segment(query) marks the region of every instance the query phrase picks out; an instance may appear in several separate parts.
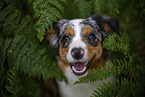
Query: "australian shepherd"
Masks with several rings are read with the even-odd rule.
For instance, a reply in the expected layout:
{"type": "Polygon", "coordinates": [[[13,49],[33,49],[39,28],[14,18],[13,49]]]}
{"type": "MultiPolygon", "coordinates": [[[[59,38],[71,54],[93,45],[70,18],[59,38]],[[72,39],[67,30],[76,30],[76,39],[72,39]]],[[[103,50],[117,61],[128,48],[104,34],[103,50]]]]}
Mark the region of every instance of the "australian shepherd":
{"type": "Polygon", "coordinates": [[[110,81],[114,80],[114,79],[113,75],[105,79],[91,83],[87,83],[74,85],[73,84],[78,78],[86,76],[91,69],[96,68],[100,66],[105,66],[105,64],[109,59],[109,54],[108,50],[104,49],[102,49],[102,43],[105,38],[112,32],[117,33],[119,33],[119,23],[117,19],[102,15],[94,15],[86,19],[74,19],[72,20],[62,19],[57,22],[54,23],[53,29],[50,29],[47,38],[49,40],[50,44],[56,51],[57,52],[56,57],[58,61],[58,64],[68,81],[68,84],[62,81],[58,81],[58,84],[60,92],[62,97],[90,97],[94,89],[99,88],[99,87],[102,83],[103,82],[107,83],[110,81]]]}

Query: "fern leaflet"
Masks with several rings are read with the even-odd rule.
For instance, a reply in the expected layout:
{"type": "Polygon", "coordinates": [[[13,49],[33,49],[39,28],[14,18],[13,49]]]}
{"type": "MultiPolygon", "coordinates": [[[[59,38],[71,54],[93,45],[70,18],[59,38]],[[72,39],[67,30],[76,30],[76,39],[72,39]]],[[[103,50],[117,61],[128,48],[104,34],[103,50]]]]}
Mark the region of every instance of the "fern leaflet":
{"type": "Polygon", "coordinates": [[[37,36],[41,42],[43,39],[44,34],[45,36],[45,30],[48,29],[50,28],[48,27],[52,27],[53,20],[54,22],[55,20],[56,22],[57,18],[62,18],[62,14],[64,10],[62,4],[61,4],[62,2],[66,3],[66,1],[64,0],[59,1],[57,0],[46,0],[40,1],[42,0],[36,0],[33,4],[33,8],[35,12],[35,17],[38,17],[39,18],[36,24],[37,25],[37,29],[38,33],[37,36]]]}

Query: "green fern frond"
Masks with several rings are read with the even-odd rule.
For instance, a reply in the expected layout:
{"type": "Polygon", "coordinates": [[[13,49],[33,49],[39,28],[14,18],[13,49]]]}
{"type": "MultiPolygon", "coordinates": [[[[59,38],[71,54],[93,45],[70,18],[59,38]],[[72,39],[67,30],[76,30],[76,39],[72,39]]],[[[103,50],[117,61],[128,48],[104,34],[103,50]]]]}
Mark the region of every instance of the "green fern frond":
{"type": "Polygon", "coordinates": [[[21,21],[21,16],[19,11],[16,8],[11,14],[7,14],[7,17],[3,20],[1,21],[5,23],[1,26],[2,31],[2,35],[3,35],[1,38],[1,49],[0,53],[1,59],[1,64],[3,64],[7,56],[7,58],[8,64],[12,64],[9,66],[13,66],[14,65],[20,67],[20,68],[23,72],[27,73],[31,76],[38,76],[38,74],[40,78],[42,75],[44,79],[47,80],[48,78],[52,78],[55,76],[59,77],[57,78],[59,79],[63,79],[64,77],[65,76],[61,75],[60,76],[61,72],[59,68],[54,68],[60,73],[56,74],[51,68],[56,67],[54,66],[58,67],[56,62],[57,62],[55,58],[54,54],[50,54],[47,50],[46,52],[46,48],[43,44],[43,47],[36,38],[36,31],[32,30],[34,29],[32,21],[33,20],[29,17],[31,16],[25,16],[21,21]],[[6,28],[6,24],[7,26],[11,26],[8,34],[7,30],[3,30],[6,28]],[[8,36],[8,37],[5,36],[9,35],[8,36]],[[13,23],[12,25],[10,24],[13,23]],[[54,57],[52,57],[53,55],[54,57]]]}
{"type": "Polygon", "coordinates": [[[104,40],[103,45],[103,46],[101,47],[106,48],[111,51],[114,52],[112,51],[118,52],[118,51],[123,53],[124,55],[128,55],[129,53],[129,46],[124,43],[123,42],[121,37],[116,34],[110,34],[112,35],[108,35],[110,36],[104,40]]]}
{"type": "Polygon", "coordinates": [[[6,87],[7,91],[12,94],[16,96],[17,95],[20,93],[22,87],[21,86],[21,82],[18,70],[18,68],[12,67],[14,68],[10,69],[9,74],[7,79],[8,81],[8,85],[6,87]],[[17,80],[16,81],[16,79],[17,79],[17,80]]]}
{"type": "Polygon", "coordinates": [[[119,81],[118,79],[117,81],[117,85],[116,82],[113,81],[112,83],[108,82],[110,83],[103,83],[102,86],[101,84],[99,89],[98,87],[95,91],[94,89],[94,93],[91,93],[95,96],[93,97],[125,97],[123,96],[132,97],[136,97],[137,90],[136,87],[135,83],[132,83],[134,82],[127,80],[129,79],[123,78],[119,81]]]}
{"type": "Polygon", "coordinates": [[[45,36],[45,30],[48,29],[50,28],[48,27],[52,27],[52,24],[54,20],[55,22],[58,18],[62,18],[62,14],[64,10],[64,9],[61,3],[64,3],[62,2],[66,3],[66,1],[64,0],[59,1],[57,0],[42,0],[44,1],[40,0],[36,0],[33,4],[33,8],[35,12],[35,17],[39,18],[36,24],[37,25],[37,29],[38,33],[37,36],[41,42],[43,39],[44,34],[45,36]]]}
{"type": "MultiPolygon", "coordinates": [[[[44,47],[43,49],[36,47],[38,48],[36,48],[33,46],[29,48],[29,43],[27,43],[25,39],[26,39],[25,37],[17,36],[12,40],[10,47],[9,45],[9,49],[7,51],[8,56],[8,60],[9,64],[14,64],[21,67],[19,68],[26,73],[27,73],[31,76],[36,76],[41,75],[45,77],[42,77],[46,80],[51,77],[54,77],[55,75],[54,71],[53,70],[52,68],[51,70],[51,65],[52,63],[54,67],[58,65],[53,63],[52,62],[50,57],[46,54],[44,53],[46,53],[46,49],[44,47]],[[36,49],[32,49],[33,48],[34,48],[36,49]],[[30,55],[31,53],[31,57],[30,55]],[[17,61],[14,61],[15,60],[17,61]]],[[[61,77],[58,75],[56,75],[60,77],[57,78],[59,78],[61,77]]],[[[56,70],[59,68],[55,68],[56,70]]],[[[62,75],[61,78],[62,80],[62,75]]]]}
{"type": "Polygon", "coordinates": [[[68,0],[59,0],[65,4],[67,4],[68,0]]]}
{"type": "Polygon", "coordinates": [[[9,72],[8,78],[7,76],[8,83],[6,87],[7,91],[13,95],[15,96],[19,96],[21,95],[21,91],[23,91],[24,95],[30,96],[33,97],[40,97],[40,91],[39,87],[33,80],[29,79],[24,76],[21,75],[21,72],[20,72],[18,67],[13,67],[9,70],[8,74],[9,72]]]}
{"type": "Polygon", "coordinates": [[[14,7],[13,3],[12,5],[10,5],[7,7],[1,10],[0,13],[1,14],[0,17],[0,23],[4,20],[7,15],[11,13],[11,11],[13,11],[15,7],[14,7]]]}
{"type": "MultiPolygon", "coordinates": [[[[131,75],[133,71],[131,71],[132,69],[132,64],[130,64],[130,60],[128,63],[125,59],[123,61],[119,60],[116,62],[119,64],[114,64],[113,66],[113,63],[109,62],[111,64],[107,64],[105,65],[107,66],[103,67],[89,71],[88,75],[82,78],[80,78],[73,84],[85,83],[92,82],[105,79],[113,74],[115,75],[113,76],[124,75],[126,74],[131,75]]],[[[100,85],[98,89],[97,87],[97,90],[94,90],[94,94],[93,92],[94,97],[112,97],[116,96],[116,95],[116,91],[118,93],[117,95],[120,95],[119,97],[123,96],[121,94],[124,94],[119,92],[121,91],[118,89],[122,88],[122,89],[127,86],[131,87],[129,88],[134,87],[134,88],[136,87],[132,84],[131,83],[132,79],[130,82],[128,82],[129,80],[125,78],[122,78],[121,80],[121,84],[117,79],[119,86],[116,85],[116,82],[103,83],[103,85],[100,85]]],[[[126,91],[121,90],[124,92],[126,91]]],[[[127,87],[126,90],[128,89],[127,87]]],[[[129,93],[128,95],[130,95],[129,93]]]]}
{"type": "Polygon", "coordinates": [[[91,7],[93,7],[89,4],[90,3],[85,0],[75,0],[73,4],[75,6],[79,9],[80,14],[80,18],[86,18],[90,16],[91,16],[91,7]]]}
{"type": "Polygon", "coordinates": [[[119,97],[130,96],[132,95],[129,94],[130,92],[126,90],[129,90],[129,87],[131,90],[134,86],[135,88],[135,85],[131,83],[128,79],[123,78],[119,84],[115,84],[117,83],[113,81],[112,83],[108,82],[109,83],[102,83],[102,86],[101,84],[99,89],[98,87],[95,91],[94,89],[94,93],[91,93],[95,96],[93,97],[117,97],[115,96],[119,97]]]}
{"type": "Polygon", "coordinates": [[[116,16],[116,14],[119,14],[119,9],[118,11],[119,3],[119,2],[115,0],[96,0],[98,1],[94,2],[96,6],[95,7],[95,12],[96,12],[100,14],[105,14],[109,16],[116,16]],[[104,7],[104,5],[105,5],[105,6],[104,7]]]}
{"type": "Polygon", "coordinates": [[[113,74],[115,75],[113,76],[116,76],[122,74],[122,75],[125,74],[129,74],[130,72],[131,67],[132,69],[132,64],[129,64],[124,58],[124,61],[118,60],[117,59],[117,64],[113,64],[112,62],[106,63],[105,67],[103,67],[91,70],[88,72],[90,73],[86,74],[88,75],[82,78],[80,78],[73,84],[85,83],[92,82],[105,79],[113,74]]]}
{"type": "MultiPolygon", "coordinates": [[[[3,64],[5,59],[7,55],[6,56],[7,52],[6,52],[12,40],[8,38],[4,41],[3,41],[2,45],[3,44],[1,47],[0,56],[1,57],[0,60],[1,61],[0,64],[1,66],[3,64]]],[[[2,42],[2,41],[1,40],[1,42],[2,42]]]]}
{"type": "Polygon", "coordinates": [[[9,6],[1,10],[3,11],[0,11],[1,15],[0,26],[1,30],[5,37],[8,37],[12,35],[13,34],[10,34],[13,29],[15,26],[14,25],[17,21],[14,22],[13,20],[16,19],[17,20],[20,13],[19,13],[17,9],[16,11],[16,9],[13,5],[9,5],[9,6]]]}
{"type": "MultiPolygon", "coordinates": [[[[63,6],[59,3],[62,2],[58,0],[52,1],[54,0],[47,0],[47,4],[50,4],[54,6],[63,12],[64,10],[63,6]]],[[[65,2],[65,1],[64,0],[64,2],[65,2]]]]}
{"type": "Polygon", "coordinates": [[[114,76],[121,76],[121,78],[120,79],[116,79],[117,81],[117,86],[114,82],[113,84],[109,83],[107,84],[105,83],[94,91],[93,95],[95,96],[93,97],[110,97],[118,96],[120,97],[127,96],[131,97],[130,96],[134,95],[134,97],[138,94],[138,91],[135,89],[140,86],[134,84],[139,81],[137,80],[140,79],[138,70],[139,71],[143,73],[143,68],[141,68],[139,59],[133,59],[137,57],[136,54],[132,53],[133,54],[128,53],[130,52],[129,49],[128,45],[124,43],[122,38],[114,34],[111,35],[107,38],[109,39],[105,39],[103,46],[104,47],[108,49],[113,52],[113,51],[123,53],[126,57],[125,56],[123,60],[117,60],[117,62],[113,67],[113,72],[114,76]],[[135,62],[137,62],[138,65],[137,66],[135,62]],[[136,71],[138,72],[135,72],[136,71]],[[126,92],[127,91],[129,92],[126,92]]]}
{"type": "MultiPolygon", "coordinates": [[[[23,34],[25,30],[26,28],[27,27],[28,27],[29,22],[30,24],[30,16],[26,16],[20,21],[19,19],[20,23],[17,25],[17,29],[15,30],[15,34],[19,34],[23,34]],[[22,32],[23,32],[23,33],[22,33],[22,32]]],[[[28,32],[27,31],[27,33],[28,33],[28,32]]],[[[30,34],[30,33],[29,32],[29,34],[30,34]]]]}
{"type": "Polygon", "coordinates": [[[102,67],[102,66],[99,68],[88,71],[90,72],[86,75],[88,76],[83,77],[78,79],[74,84],[85,83],[92,82],[105,79],[113,74],[113,68],[114,70],[113,65],[113,63],[111,62],[107,63],[106,63],[105,67],[102,67]]]}

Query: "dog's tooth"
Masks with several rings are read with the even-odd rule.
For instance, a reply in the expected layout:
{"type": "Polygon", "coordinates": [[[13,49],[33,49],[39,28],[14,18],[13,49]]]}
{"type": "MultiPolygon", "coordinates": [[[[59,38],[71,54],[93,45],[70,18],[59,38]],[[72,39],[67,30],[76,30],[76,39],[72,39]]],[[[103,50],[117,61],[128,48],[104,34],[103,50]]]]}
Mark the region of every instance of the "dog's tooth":
{"type": "Polygon", "coordinates": [[[82,71],[83,73],[86,69],[86,65],[82,71]]]}
{"type": "Polygon", "coordinates": [[[75,70],[74,66],[72,66],[72,69],[75,70]]]}
{"type": "Polygon", "coordinates": [[[84,66],[85,66],[89,63],[87,61],[84,66]]]}

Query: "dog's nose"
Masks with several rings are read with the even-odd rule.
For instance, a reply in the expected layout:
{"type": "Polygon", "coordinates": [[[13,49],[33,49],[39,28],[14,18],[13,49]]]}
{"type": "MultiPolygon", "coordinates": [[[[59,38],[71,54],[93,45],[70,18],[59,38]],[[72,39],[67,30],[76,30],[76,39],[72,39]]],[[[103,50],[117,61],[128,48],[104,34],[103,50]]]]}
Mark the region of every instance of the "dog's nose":
{"type": "Polygon", "coordinates": [[[78,59],[82,58],[84,54],[84,50],[81,48],[73,48],[71,52],[73,58],[78,59]]]}

